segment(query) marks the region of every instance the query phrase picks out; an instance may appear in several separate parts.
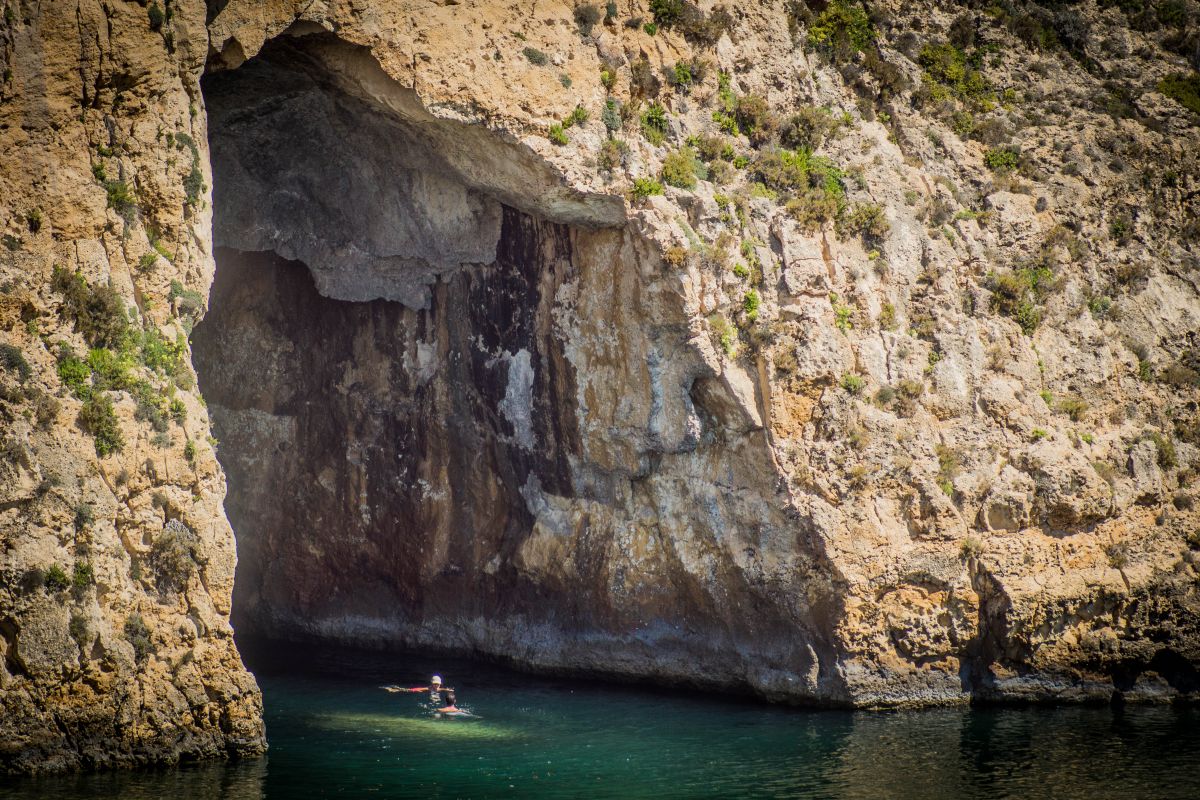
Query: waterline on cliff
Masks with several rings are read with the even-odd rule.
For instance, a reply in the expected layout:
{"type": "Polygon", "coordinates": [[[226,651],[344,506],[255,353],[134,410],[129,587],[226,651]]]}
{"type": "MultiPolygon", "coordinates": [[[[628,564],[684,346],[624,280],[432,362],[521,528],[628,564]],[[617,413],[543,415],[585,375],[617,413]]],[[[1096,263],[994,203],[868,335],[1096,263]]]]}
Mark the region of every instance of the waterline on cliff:
{"type": "Polygon", "coordinates": [[[1200,796],[1200,709],[1170,706],[946,709],[890,713],[798,710],[714,696],[537,677],[461,660],[313,645],[250,644],[242,648],[263,689],[270,750],[266,759],[222,765],[200,765],[165,771],[54,777],[0,788],[0,800],[119,797],[256,798],[358,797],[687,798],[693,797],[908,798],[1082,798],[1131,797],[1186,798],[1200,796]],[[436,719],[425,707],[425,696],[382,692],[381,684],[423,685],[435,670],[456,688],[460,701],[482,716],[475,720],[436,719]]]}

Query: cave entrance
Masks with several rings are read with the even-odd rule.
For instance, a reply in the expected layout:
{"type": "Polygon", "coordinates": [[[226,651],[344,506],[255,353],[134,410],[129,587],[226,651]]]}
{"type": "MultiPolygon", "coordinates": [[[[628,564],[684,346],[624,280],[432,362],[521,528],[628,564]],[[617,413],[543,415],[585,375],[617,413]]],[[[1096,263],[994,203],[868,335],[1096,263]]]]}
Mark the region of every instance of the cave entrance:
{"type": "Polygon", "coordinates": [[[519,614],[536,593],[519,591],[507,559],[530,532],[529,492],[572,496],[568,455],[578,448],[573,423],[574,379],[550,317],[556,290],[572,276],[573,221],[611,222],[612,206],[555,192],[545,166],[479,126],[434,119],[411,92],[392,81],[368,52],[325,33],[280,36],[236,68],[211,71],[203,78],[213,167],[216,274],[207,315],[192,334],[194,360],[219,443],[217,453],[229,481],[225,507],[239,546],[233,617],[240,631],[261,635],[402,644],[425,640],[463,646],[450,621],[487,614],[519,614]]]}

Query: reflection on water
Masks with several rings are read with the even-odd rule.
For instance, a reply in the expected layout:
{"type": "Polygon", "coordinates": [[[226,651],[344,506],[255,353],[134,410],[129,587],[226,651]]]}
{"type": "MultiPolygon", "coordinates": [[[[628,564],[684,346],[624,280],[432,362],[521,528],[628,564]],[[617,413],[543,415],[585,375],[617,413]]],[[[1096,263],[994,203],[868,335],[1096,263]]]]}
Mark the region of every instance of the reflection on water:
{"type": "Polygon", "coordinates": [[[463,662],[347,650],[274,646],[260,653],[251,646],[245,656],[263,686],[271,751],[268,758],[237,764],[20,781],[0,788],[0,800],[36,798],[235,798],[375,797],[654,798],[698,797],[861,798],[1164,798],[1200,798],[1200,710],[1168,707],[944,710],[896,713],[858,713],[783,709],[710,697],[538,678],[463,662]],[[424,707],[425,696],[380,692],[383,683],[423,685],[434,671],[443,674],[481,719],[437,719],[424,707]]]}

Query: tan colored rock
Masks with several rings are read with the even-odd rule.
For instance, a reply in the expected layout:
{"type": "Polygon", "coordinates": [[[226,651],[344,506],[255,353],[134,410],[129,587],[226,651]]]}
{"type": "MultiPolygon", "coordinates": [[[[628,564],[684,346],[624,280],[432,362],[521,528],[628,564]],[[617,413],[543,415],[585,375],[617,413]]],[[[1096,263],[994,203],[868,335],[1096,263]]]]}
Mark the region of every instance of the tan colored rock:
{"type": "MultiPolygon", "coordinates": [[[[1188,489],[1197,464],[1195,223],[1196,127],[1155,85],[1185,63],[1144,32],[1113,30],[1129,47],[1088,56],[1143,83],[1134,114],[1099,113],[1108,88],[1066,56],[1037,54],[981,16],[989,80],[1018,92],[973,115],[970,139],[953,96],[934,104],[898,36],[940,37],[959,9],[882,2],[884,58],[912,84],[873,104],[880,76],[857,62],[840,71],[804,44],[806,24],[777,3],[733,7],[733,27],[706,46],[666,26],[656,37],[615,23],[582,38],[568,2],[228,2],[206,26],[202,3],[178,2],[164,32],[150,31],[141,5],[43,12],[6,30],[0,52],[13,77],[0,84],[0,225],[15,244],[1,251],[0,341],[19,347],[32,373],[21,381],[4,371],[0,679],[6,770],[120,764],[262,748],[259,696],[231,644],[227,615],[277,635],[456,648],[535,666],[753,689],[769,698],[875,707],[1011,699],[1157,699],[1185,694],[1200,657],[1193,509],[1171,500],[1188,489]],[[861,234],[803,219],[806,208],[752,187],[761,150],[743,136],[725,138],[751,168],[637,201],[630,191],[689,136],[719,136],[720,71],[736,96],[759,95],[780,117],[822,106],[850,122],[815,150],[843,170],[845,214],[878,206],[887,228],[861,234]],[[56,263],[115,293],[171,343],[212,303],[174,378],[134,367],[155,392],[174,392],[187,417],[156,432],[138,385],[106,389],[125,448],[102,458],[76,423],[82,404],[57,377],[58,345],[85,350],[51,278],[56,263]],[[96,582],[80,594],[48,591],[34,571],[88,560],[96,582]],[[647,85],[694,55],[711,66],[690,88],[633,88],[636,62],[647,85]],[[603,64],[616,69],[612,97],[629,110],[612,131],[628,151],[605,151],[603,64]],[[638,118],[653,97],[668,115],[666,144],[642,137],[638,118]],[[1007,175],[985,167],[986,148],[1019,145],[1023,166],[1007,175]],[[208,443],[209,415],[188,379],[196,362],[221,440],[222,472],[208,443]],[[169,545],[189,551],[193,565],[178,575],[154,575],[169,545]],[[580,105],[590,114],[557,145],[546,134],[580,105]],[[132,191],[135,209],[93,177],[98,165],[132,191]],[[240,555],[236,588],[225,482],[240,555]],[[220,245],[215,288],[209,185],[220,245]],[[79,504],[91,505],[93,522],[75,525],[79,504]],[[1149,188],[1134,176],[1176,175],[1149,188]],[[48,720],[68,718],[71,743],[48,720]],[[44,223],[30,231],[34,197],[44,223]]],[[[1117,14],[1080,8],[1095,30],[1121,26],[1117,14]]],[[[641,0],[620,4],[622,16],[649,15],[641,0]]]]}

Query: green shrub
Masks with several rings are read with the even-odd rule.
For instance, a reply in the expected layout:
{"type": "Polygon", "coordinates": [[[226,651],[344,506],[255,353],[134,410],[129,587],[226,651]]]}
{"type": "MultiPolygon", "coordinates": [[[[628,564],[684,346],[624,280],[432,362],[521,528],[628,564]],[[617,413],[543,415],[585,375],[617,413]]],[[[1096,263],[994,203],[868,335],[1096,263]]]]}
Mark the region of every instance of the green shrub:
{"type": "Polygon", "coordinates": [[[126,639],[133,647],[135,654],[135,659],[139,662],[143,662],[152,654],[157,651],[151,640],[149,629],[141,615],[136,613],[129,616],[124,623],[123,632],[126,639]]]}
{"type": "Polygon", "coordinates": [[[918,55],[918,63],[924,68],[923,77],[926,88],[934,99],[943,100],[952,96],[979,110],[989,110],[995,104],[995,96],[990,85],[979,70],[972,67],[963,51],[947,42],[925,44],[918,55]]]}
{"type": "Polygon", "coordinates": [[[98,456],[104,457],[123,448],[124,442],[113,408],[111,400],[101,394],[91,394],[84,402],[79,414],[78,421],[85,430],[93,435],[95,449],[98,456]]]}
{"type": "Polygon", "coordinates": [[[130,189],[124,181],[116,180],[105,180],[104,185],[106,190],[108,206],[113,209],[127,222],[131,222],[136,214],[136,202],[130,189]]]}
{"type": "Polygon", "coordinates": [[[743,310],[748,321],[752,323],[757,320],[761,303],[761,299],[758,292],[752,288],[745,292],[743,299],[743,310]]]}
{"type": "Polygon", "coordinates": [[[67,589],[71,584],[70,579],[64,570],[58,565],[54,563],[45,573],[43,579],[43,584],[48,591],[61,591],[67,589]]]}
{"type": "Polygon", "coordinates": [[[1182,73],[1173,73],[1160,80],[1157,87],[1159,92],[1179,103],[1196,114],[1200,114],[1200,72],[1192,72],[1189,76],[1182,73]]]}
{"type": "Polygon", "coordinates": [[[847,373],[842,377],[841,384],[842,388],[850,394],[856,396],[861,394],[866,385],[866,381],[860,376],[851,373],[847,373]]]}
{"type": "Polygon", "coordinates": [[[958,475],[961,468],[961,457],[959,451],[943,443],[935,445],[935,452],[938,462],[938,477],[941,482],[951,482],[958,475]]]}
{"type": "Polygon", "coordinates": [[[656,36],[658,29],[658,25],[652,22],[648,22],[643,26],[643,30],[650,36],[656,36]]]}
{"type": "Polygon", "coordinates": [[[29,211],[26,215],[26,223],[30,232],[35,234],[39,232],[43,224],[44,218],[40,209],[34,208],[29,211]]]}
{"type": "Polygon", "coordinates": [[[625,158],[629,151],[628,145],[623,140],[615,139],[608,139],[603,143],[596,163],[600,169],[611,172],[623,165],[625,158]]]}
{"type": "Polygon", "coordinates": [[[58,357],[57,372],[61,382],[77,399],[86,399],[91,393],[90,379],[91,375],[91,368],[71,351],[69,347],[64,346],[60,351],[58,357]]]}
{"type": "Polygon", "coordinates": [[[722,351],[730,358],[735,356],[737,348],[737,332],[724,316],[718,314],[710,317],[709,322],[713,332],[717,337],[722,351]]]}
{"type": "Polygon", "coordinates": [[[185,444],[183,453],[186,461],[190,464],[194,464],[197,453],[195,442],[189,439],[185,444]]]}
{"type": "Polygon", "coordinates": [[[543,52],[530,46],[526,46],[522,51],[529,62],[537,66],[543,66],[548,63],[548,56],[543,52]]]}
{"type": "Polygon", "coordinates": [[[635,198],[644,198],[651,195],[661,195],[663,192],[663,185],[653,178],[647,177],[634,178],[632,192],[635,198]]]}
{"type": "Polygon", "coordinates": [[[149,562],[154,573],[157,590],[163,595],[181,592],[186,588],[189,579],[196,569],[198,563],[204,563],[198,552],[199,541],[194,532],[184,523],[173,518],[166,523],[163,530],[155,539],[151,547],[149,562]]]}
{"type": "Polygon", "coordinates": [[[817,156],[806,150],[793,151],[778,149],[759,154],[751,166],[754,176],[766,186],[779,193],[787,193],[812,187],[840,201],[844,195],[844,173],[825,157],[817,156]]]}
{"type": "Polygon", "coordinates": [[[697,183],[697,178],[706,175],[703,165],[698,159],[694,150],[690,147],[685,146],[667,155],[664,161],[662,171],[662,181],[669,185],[688,190],[694,189],[697,183]]]}
{"type": "Polygon", "coordinates": [[[819,229],[829,222],[836,219],[841,209],[841,199],[818,189],[806,189],[786,201],[785,209],[800,225],[805,232],[811,233],[819,229]]]}
{"type": "Polygon", "coordinates": [[[755,146],[765,143],[772,136],[778,125],[778,120],[769,107],[765,99],[757,95],[744,95],[736,99],[734,111],[734,117],[740,131],[746,135],[755,146]]]}
{"type": "Polygon", "coordinates": [[[74,509],[74,525],[77,530],[83,530],[94,523],[94,510],[90,503],[80,502],[74,509]]]}
{"type": "Polygon", "coordinates": [[[680,20],[684,11],[684,0],[650,0],[650,11],[654,18],[655,23],[664,27],[668,27],[680,20]]]}
{"type": "Polygon", "coordinates": [[[85,648],[91,636],[90,626],[87,617],[78,611],[72,613],[69,624],[68,631],[72,638],[77,644],[81,651],[85,648]]]}
{"type": "Polygon", "coordinates": [[[202,316],[205,310],[204,296],[198,291],[187,289],[177,280],[171,280],[168,296],[168,302],[172,303],[181,318],[196,320],[202,316]]]}
{"type": "Polygon", "coordinates": [[[552,123],[549,127],[547,134],[548,139],[553,143],[560,146],[568,144],[569,140],[565,132],[562,124],[558,123],[552,123]]]}
{"type": "Polygon", "coordinates": [[[672,85],[682,89],[687,89],[693,82],[694,77],[689,63],[681,61],[676,63],[672,69],[668,71],[668,77],[669,81],[672,85]]]}
{"type": "Polygon", "coordinates": [[[618,100],[610,98],[605,101],[605,107],[601,119],[606,129],[610,134],[614,133],[622,128],[621,112],[621,106],[618,100]]]}
{"type": "Polygon", "coordinates": [[[172,343],[155,327],[142,332],[140,344],[140,352],[143,365],[147,368],[163,376],[175,376],[183,366],[186,349],[186,344],[181,338],[172,343]]]}
{"type": "Polygon", "coordinates": [[[650,143],[657,146],[664,142],[668,128],[668,121],[664,107],[658,103],[652,103],[641,113],[640,124],[643,135],[650,143]]]}
{"type": "Polygon", "coordinates": [[[870,239],[883,239],[890,231],[890,224],[886,218],[883,207],[877,204],[867,203],[858,203],[838,217],[837,226],[839,234],[843,235],[852,234],[858,234],[870,239]]]}
{"type": "Polygon", "coordinates": [[[94,571],[92,565],[86,562],[76,562],[74,566],[72,581],[73,586],[77,589],[85,589],[90,586],[95,582],[94,571]]]}
{"type": "Polygon", "coordinates": [[[132,388],[135,382],[131,374],[132,362],[126,357],[104,348],[98,348],[90,350],[86,362],[91,372],[93,390],[124,390],[132,388]]]}
{"type": "Polygon", "coordinates": [[[563,121],[562,126],[565,129],[577,125],[581,125],[587,122],[590,116],[587,110],[581,105],[577,105],[573,110],[563,121]]]}
{"type": "Polygon", "coordinates": [[[828,108],[802,107],[782,124],[780,131],[780,142],[788,148],[814,151],[822,146],[826,140],[837,135],[846,122],[843,118],[835,117],[828,108]]]}
{"type": "Polygon", "coordinates": [[[991,302],[992,310],[1014,319],[1029,336],[1041,322],[1041,315],[1035,303],[1040,272],[1031,272],[1027,270],[1017,270],[991,276],[987,285],[992,293],[991,302]]]}
{"type": "Polygon", "coordinates": [[[836,328],[845,333],[854,328],[852,318],[855,310],[851,306],[841,303],[837,294],[830,294],[830,301],[834,312],[836,328]]]}
{"type": "Polygon", "coordinates": [[[984,159],[985,165],[994,172],[1002,174],[1010,172],[1018,167],[1019,155],[1015,150],[1009,147],[990,148],[985,152],[984,159]]]}
{"type": "Polygon", "coordinates": [[[23,383],[31,377],[32,369],[19,347],[4,342],[0,347],[0,368],[16,373],[19,381],[23,383]]]}
{"type": "Polygon", "coordinates": [[[1144,434],[1143,438],[1153,442],[1157,451],[1157,462],[1159,466],[1168,469],[1178,466],[1178,459],[1174,441],[1169,437],[1157,431],[1150,430],[1144,434]]]}
{"type": "MultiPolygon", "coordinates": [[[[1121,213],[1111,220],[1109,226],[1109,234],[1111,238],[1119,243],[1123,243],[1127,242],[1132,232],[1132,221],[1127,214],[1121,213]]],[[[1124,283],[1130,282],[1128,278],[1118,281],[1124,283]]]]}
{"type": "MultiPolygon", "coordinates": [[[[161,434],[168,432],[169,426],[163,401],[148,383],[142,382],[137,388],[134,393],[137,404],[134,416],[136,420],[148,423],[154,431],[161,434]]],[[[170,446],[170,440],[163,446],[170,446]]]]}
{"type": "Polygon", "coordinates": [[[163,11],[157,2],[152,2],[149,6],[147,10],[149,25],[150,29],[156,32],[160,31],[165,21],[165,16],[163,11]]]}
{"type": "Polygon", "coordinates": [[[596,23],[600,21],[602,17],[602,13],[596,4],[586,3],[575,7],[573,16],[581,35],[587,37],[591,36],[596,23]]]}
{"type": "Polygon", "coordinates": [[[979,558],[984,551],[983,543],[977,538],[969,536],[965,539],[960,547],[960,557],[964,560],[970,560],[979,558]]]}
{"type": "Polygon", "coordinates": [[[60,312],[73,320],[75,329],[94,347],[117,347],[124,338],[129,324],[121,298],[112,286],[98,287],[90,286],[78,271],[73,273],[56,265],[52,274],[52,288],[63,296],[64,302],[60,312]]]}
{"type": "Polygon", "coordinates": [[[875,41],[875,32],[866,11],[862,5],[852,0],[831,0],[819,14],[810,26],[808,40],[811,45],[830,55],[834,61],[844,61],[854,54],[867,48],[875,41]]]}
{"type": "Polygon", "coordinates": [[[1089,408],[1089,404],[1082,398],[1075,396],[1071,396],[1060,400],[1057,407],[1059,412],[1064,413],[1073,421],[1078,422],[1083,420],[1089,408]]]}

